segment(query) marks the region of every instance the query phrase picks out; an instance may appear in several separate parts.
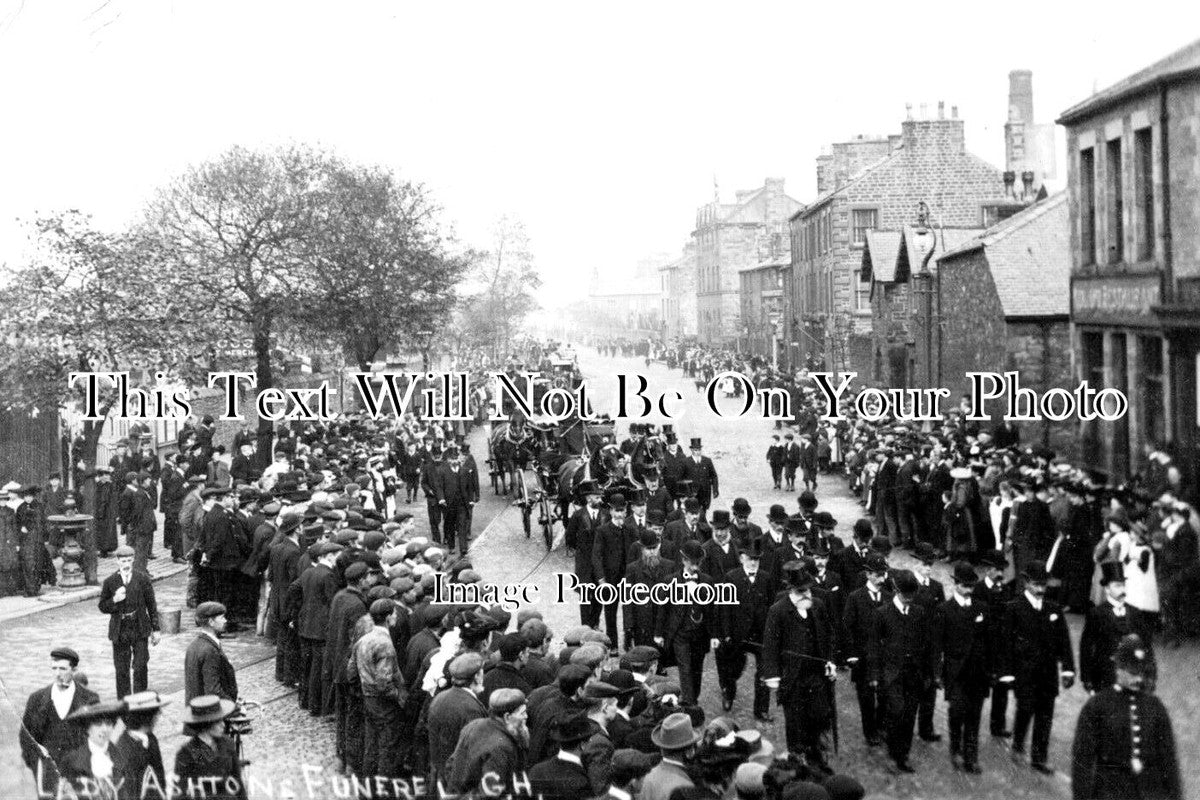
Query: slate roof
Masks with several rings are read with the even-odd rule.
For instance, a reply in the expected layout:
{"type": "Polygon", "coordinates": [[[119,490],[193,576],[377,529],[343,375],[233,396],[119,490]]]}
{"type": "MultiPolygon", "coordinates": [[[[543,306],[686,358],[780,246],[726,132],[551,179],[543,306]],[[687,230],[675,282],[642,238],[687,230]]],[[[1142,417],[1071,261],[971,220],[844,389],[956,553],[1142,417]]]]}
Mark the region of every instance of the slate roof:
{"type": "Polygon", "coordinates": [[[959,257],[982,249],[994,282],[1005,317],[1048,316],[1062,316],[1070,314],[1070,278],[1069,211],[1066,192],[1059,192],[999,223],[973,238],[947,250],[939,259],[948,263],[959,257]]]}
{"type": "Polygon", "coordinates": [[[1073,106],[1062,113],[1056,123],[1066,125],[1082,117],[1100,110],[1127,97],[1146,91],[1158,80],[1172,77],[1184,73],[1200,71],[1200,39],[1172,53],[1159,61],[1129,76],[1073,106]]]}

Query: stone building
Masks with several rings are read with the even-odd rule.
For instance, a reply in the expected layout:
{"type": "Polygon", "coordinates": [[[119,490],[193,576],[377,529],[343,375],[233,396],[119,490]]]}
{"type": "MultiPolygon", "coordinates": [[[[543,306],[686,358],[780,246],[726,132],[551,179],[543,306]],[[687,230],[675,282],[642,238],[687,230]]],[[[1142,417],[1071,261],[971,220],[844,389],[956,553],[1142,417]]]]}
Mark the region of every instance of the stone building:
{"type": "MultiPolygon", "coordinates": [[[[1054,387],[1072,391],[1070,349],[1069,298],[1070,256],[1067,194],[1061,192],[1030,207],[955,246],[936,258],[936,303],[933,341],[937,356],[936,385],[951,389],[953,401],[968,390],[967,371],[1017,372],[1021,386],[1041,395],[1054,387]]],[[[1060,453],[1076,454],[1076,422],[1019,422],[1023,443],[1040,443],[1060,453]]]]}
{"type": "Polygon", "coordinates": [[[862,278],[862,255],[869,231],[875,229],[898,231],[915,222],[919,203],[927,204],[934,225],[950,228],[986,227],[1025,205],[1014,189],[1015,177],[1006,184],[1004,172],[966,150],[963,122],[953,107],[948,119],[940,102],[936,119],[905,119],[900,136],[860,139],[835,145],[831,155],[817,158],[818,198],[789,219],[793,269],[794,337],[831,355],[837,368],[858,371],[863,377],[872,377],[875,361],[870,284],[862,278]]]}
{"type": "Polygon", "coordinates": [[[1195,503],[1200,467],[1200,412],[1197,395],[1197,374],[1200,369],[1200,136],[1200,41],[1195,42],[1066,110],[1057,121],[1067,129],[1068,180],[1072,266],[1070,284],[1076,378],[1122,390],[1129,398],[1128,414],[1118,421],[1082,423],[1080,434],[1083,459],[1117,479],[1144,469],[1143,445],[1166,442],[1184,473],[1188,495],[1195,503]]]}
{"type": "Polygon", "coordinates": [[[777,247],[785,241],[784,222],[801,207],[800,203],[785,194],[783,179],[767,178],[761,188],[737,192],[734,204],[708,203],[697,210],[695,229],[692,234],[696,250],[697,335],[702,343],[713,345],[733,345],[742,327],[740,321],[739,270],[757,264],[764,249],[769,249],[773,238],[778,239],[777,247]]]}
{"type": "Polygon", "coordinates": [[[694,241],[688,241],[679,256],[658,268],[660,283],[660,318],[663,324],[663,335],[666,340],[695,337],[697,333],[696,256],[696,246],[694,241]]]}
{"type": "Polygon", "coordinates": [[[869,231],[862,255],[862,278],[869,287],[871,322],[870,330],[872,361],[870,374],[877,384],[894,388],[922,388],[942,385],[938,378],[938,352],[934,344],[937,334],[936,311],[938,257],[980,233],[982,228],[922,228],[907,225],[902,231],[869,231]]]}
{"type": "Polygon", "coordinates": [[[770,365],[778,366],[787,360],[779,357],[784,348],[782,333],[783,304],[785,279],[791,268],[790,259],[782,253],[751,266],[745,267],[739,272],[741,307],[740,313],[741,329],[738,341],[740,350],[761,357],[770,365]]]}

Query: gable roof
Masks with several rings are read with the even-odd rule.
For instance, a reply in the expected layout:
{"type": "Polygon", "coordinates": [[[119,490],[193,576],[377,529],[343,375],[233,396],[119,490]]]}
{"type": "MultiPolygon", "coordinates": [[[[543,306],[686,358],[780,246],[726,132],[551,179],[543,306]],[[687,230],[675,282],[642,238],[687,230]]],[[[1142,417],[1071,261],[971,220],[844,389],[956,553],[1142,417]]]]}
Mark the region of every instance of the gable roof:
{"type": "Polygon", "coordinates": [[[869,274],[871,282],[893,282],[902,239],[900,231],[876,230],[868,230],[866,234],[866,243],[863,249],[862,265],[864,278],[869,274]]]}
{"type": "Polygon", "coordinates": [[[1070,254],[1069,241],[1069,211],[1066,192],[1060,192],[1035,204],[951,249],[939,258],[948,265],[956,259],[969,253],[983,250],[1005,317],[1069,315],[1070,254]]]}
{"type": "Polygon", "coordinates": [[[1166,57],[1080,102],[1063,112],[1056,123],[1067,125],[1087,115],[1098,111],[1129,96],[1141,93],[1160,80],[1169,80],[1191,74],[1200,77],[1200,39],[1170,54],[1166,57]]]}
{"type": "MultiPolygon", "coordinates": [[[[894,282],[908,282],[913,272],[919,272],[925,257],[924,252],[918,245],[919,238],[917,226],[907,226],[902,232],[901,247],[895,270],[894,282]]],[[[933,254],[929,262],[930,272],[936,272],[938,260],[943,254],[978,235],[983,230],[979,228],[931,228],[926,235],[931,236],[933,254]]]]}

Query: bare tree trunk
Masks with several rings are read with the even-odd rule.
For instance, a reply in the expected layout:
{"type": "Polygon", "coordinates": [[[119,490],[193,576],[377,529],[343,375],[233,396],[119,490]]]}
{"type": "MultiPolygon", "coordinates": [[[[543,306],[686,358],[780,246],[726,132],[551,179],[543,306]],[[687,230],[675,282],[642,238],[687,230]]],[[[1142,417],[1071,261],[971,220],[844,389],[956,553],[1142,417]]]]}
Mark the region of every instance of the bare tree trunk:
{"type": "MultiPolygon", "coordinates": [[[[261,302],[256,305],[253,313],[252,328],[253,343],[256,359],[257,381],[257,392],[274,386],[274,380],[270,348],[270,337],[273,314],[267,303],[261,302]]],[[[270,464],[273,455],[274,425],[270,420],[260,417],[257,429],[257,450],[255,460],[258,468],[264,469],[270,464]]]]}

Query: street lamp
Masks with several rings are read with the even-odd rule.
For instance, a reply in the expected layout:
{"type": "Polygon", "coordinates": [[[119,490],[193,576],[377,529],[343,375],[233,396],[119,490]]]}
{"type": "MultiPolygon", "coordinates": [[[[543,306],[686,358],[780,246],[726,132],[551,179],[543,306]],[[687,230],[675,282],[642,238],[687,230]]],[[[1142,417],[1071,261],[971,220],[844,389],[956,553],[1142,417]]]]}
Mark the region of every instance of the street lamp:
{"type": "Polygon", "coordinates": [[[936,237],[930,226],[930,211],[926,202],[922,201],[918,204],[917,223],[913,232],[915,249],[923,254],[919,272],[914,277],[915,284],[913,292],[920,299],[921,305],[920,317],[924,328],[924,352],[926,382],[927,387],[934,387],[933,356],[933,297],[934,293],[932,273],[929,269],[929,264],[936,248],[936,237]]]}

